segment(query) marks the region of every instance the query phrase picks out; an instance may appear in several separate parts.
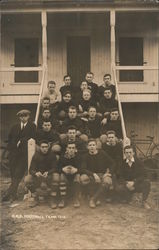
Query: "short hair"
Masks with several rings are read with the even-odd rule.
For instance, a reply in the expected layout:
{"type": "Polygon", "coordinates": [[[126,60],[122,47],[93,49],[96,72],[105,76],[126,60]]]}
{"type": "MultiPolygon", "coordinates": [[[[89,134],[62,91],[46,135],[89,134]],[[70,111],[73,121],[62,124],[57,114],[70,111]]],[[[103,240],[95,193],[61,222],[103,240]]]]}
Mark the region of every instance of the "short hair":
{"type": "Polygon", "coordinates": [[[56,85],[55,81],[48,81],[47,87],[48,85],[49,87],[49,83],[50,84],[56,85]]]}
{"type": "Polygon", "coordinates": [[[91,90],[89,89],[85,89],[82,94],[84,94],[86,92],[90,94],[91,96],[91,90]]]}
{"type": "Polygon", "coordinates": [[[65,78],[70,77],[70,78],[72,77],[68,74],[66,75],[64,75],[63,80],[65,80],[65,78]]]}
{"type": "Polygon", "coordinates": [[[132,149],[134,153],[134,149],[132,145],[128,145],[124,147],[124,153],[126,149],[132,149]]]}
{"type": "Polygon", "coordinates": [[[72,126],[74,125],[70,126],[67,128],[67,132],[69,130],[77,130],[76,126],[72,126]]]}
{"type": "Polygon", "coordinates": [[[41,140],[39,143],[40,147],[41,145],[41,144],[45,143],[45,144],[49,145],[49,142],[46,140],[41,140]]]}
{"type": "Polygon", "coordinates": [[[91,108],[94,108],[97,112],[97,108],[95,106],[91,106],[88,108],[88,112],[91,108]]]}
{"type": "Polygon", "coordinates": [[[42,113],[45,111],[49,111],[51,114],[51,109],[47,108],[43,108],[45,109],[42,109],[42,113]]]}
{"type": "Polygon", "coordinates": [[[50,100],[50,97],[47,97],[47,96],[43,98],[42,101],[47,100],[51,101],[50,100]]]}
{"type": "Polygon", "coordinates": [[[95,142],[96,146],[97,144],[96,139],[92,138],[91,137],[88,141],[87,145],[91,142],[95,142]]]}
{"type": "Polygon", "coordinates": [[[102,77],[106,77],[109,76],[111,80],[111,74],[107,73],[102,77]]]}
{"type": "Polygon", "coordinates": [[[113,112],[118,111],[119,114],[119,111],[117,107],[116,108],[112,108],[110,112],[113,112]]]}
{"type": "Polygon", "coordinates": [[[116,137],[116,132],[114,130],[110,130],[106,132],[107,137],[109,134],[114,134],[116,137]]]}
{"type": "Polygon", "coordinates": [[[46,121],[47,124],[48,122],[51,123],[52,126],[52,124],[51,120],[47,119],[44,119],[42,122],[43,125],[46,121]]]}
{"type": "Polygon", "coordinates": [[[110,90],[112,94],[112,89],[110,87],[106,87],[104,90],[104,92],[108,90],[110,90]]]}
{"type": "Polygon", "coordinates": [[[70,109],[76,110],[77,112],[77,110],[76,106],[69,106],[68,112],[70,109]]]}
{"type": "Polygon", "coordinates": [[[90,74],[94,76],[94,73],[90,71],[86,73],[87,74],[85,75],[90,74]]]}
{"type": "Polygon", "coordinates": [[[72,95],[71,94],[71,92],[70,91],[66,91],[63,93],[63,97],[67,95],[68,94],[72,95]]]}
{"type": "Polygon", "coordinates": [[[66,146],[67,147],[69,146],[67,145],[75,144],[75,148],[76,147],[76,143],[74,142],[68,142],[66,146]]]}

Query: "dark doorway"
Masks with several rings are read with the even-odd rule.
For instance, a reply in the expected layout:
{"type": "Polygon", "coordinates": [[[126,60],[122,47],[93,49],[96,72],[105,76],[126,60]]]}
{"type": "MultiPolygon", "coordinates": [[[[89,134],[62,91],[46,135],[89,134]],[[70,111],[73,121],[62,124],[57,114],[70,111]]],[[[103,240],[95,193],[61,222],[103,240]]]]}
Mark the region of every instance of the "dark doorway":
{"type": "MultiPolygon", "coordinates": [[[[38,66],[39,48],[39,43],[38,39],[34,38],[22,38],[18,39],[15,39],[15,66],[18,67],[36,67],[38,66]]],[[[25,83],[26,82],[38,82],[38,73],[37,71],[31,72],[30,71],[28,72],[16,71],[15,74],[15,82],[25,83]]]]}
{"type": "Polygon", "coordinates": [[[89,70],[90,72],[90,38],[88,37],[82,36],[78,36],[76,37],[68,37],[67,42],[67,71],[72,77],[72,81],[74,88],[79,87],[80,83],[84,80],[85,76],[85,75],[89,70]]]}

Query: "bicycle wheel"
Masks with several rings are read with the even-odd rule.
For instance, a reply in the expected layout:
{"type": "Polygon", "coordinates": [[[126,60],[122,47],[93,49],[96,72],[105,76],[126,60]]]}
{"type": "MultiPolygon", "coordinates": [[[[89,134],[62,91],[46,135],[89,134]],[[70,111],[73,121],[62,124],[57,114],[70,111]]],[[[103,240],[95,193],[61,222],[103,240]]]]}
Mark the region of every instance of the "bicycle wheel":
{"type": "Polygon", "coordinates": [[[159,144],[158,144],[154,145],[154,146],[151,150],[151,158],[155,161],[156,161],[158,168],[159,166],[159,144]]]}
{"type": "Polygon", "coordinates": [[[1,169],[2,171],[5,170],[9,171],[9,151],[6,149],[4,149],[3,153],[2,151],[1,160],[1,169]]]}

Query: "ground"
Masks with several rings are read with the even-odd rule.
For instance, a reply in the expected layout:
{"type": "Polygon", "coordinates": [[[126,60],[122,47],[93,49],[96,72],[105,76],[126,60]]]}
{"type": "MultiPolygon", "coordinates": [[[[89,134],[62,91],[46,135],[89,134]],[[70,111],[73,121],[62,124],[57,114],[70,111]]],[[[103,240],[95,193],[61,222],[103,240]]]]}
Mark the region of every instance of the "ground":
{"type": "MultiPolygon", "coordinates": [[[[159,182],[152,182],[152,187],[149,199],[152,209],[150,210],[146,210],[140,206],[135,198],[131,205],[125,204],[108,204],[104,203],[95,209],[90,209],[85,201],[81,201],[81,207],[77,209],[73,208],[71,203],[67,208],[52,210],[45,204],[41,204],[40,206],[33,208],[28,208],[28,202],[22,200],[15,203],[15,206],[11,207],[9,203],[3,204],[1,205],[2,209],[2,218],[1,247],[2,250],[41,250],[64,249],[159,249],[159,182]]],[[[9,184],[9,180],[3,177],[1,180],[1,190],[6,189],[9,184]]]]}

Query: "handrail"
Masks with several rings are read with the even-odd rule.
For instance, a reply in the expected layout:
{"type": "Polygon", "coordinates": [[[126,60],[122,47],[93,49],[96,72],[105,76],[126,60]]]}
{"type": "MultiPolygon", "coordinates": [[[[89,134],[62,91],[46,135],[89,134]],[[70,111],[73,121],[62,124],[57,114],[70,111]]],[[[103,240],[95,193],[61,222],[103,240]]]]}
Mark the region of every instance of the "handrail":
{"type": "Polygon", "coordinates": [[[115,84],[117,97],[119,110],[120,117],[121,121],[122,131],[124,143],[125,145],[123,146],[127,145],[131,144],[130,143],[129,137],[128,139],[127,137],[125,125],[123,114],[121,103],[120,98],[118,86],[117,81],[115,68],[113,66],[112,68],[113,76],[115,84]]]}
{"type": "Polygon", "coordinates": [[[159,70],[158,66],[120,66],[122,65],[114,67],[117,69],[115,70],[130,70],[134,71],[139,70],[159,70]]]}
{"type": "Polygon", "coordinates": [[[40,106],[42,94],[45,80],[46,69],[44,68],[42,75],[41,85],[40,90],[38,101],[38,103],[36,112],[35,121],[34,121],[37,126],[37,124],[38,120],[40,111],[40,106]]]}

